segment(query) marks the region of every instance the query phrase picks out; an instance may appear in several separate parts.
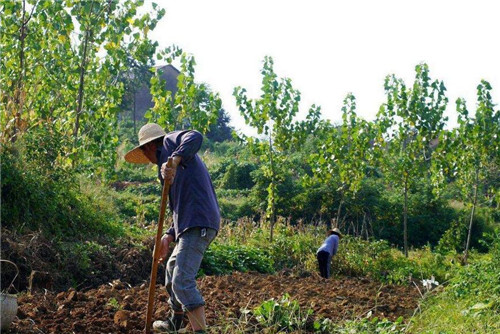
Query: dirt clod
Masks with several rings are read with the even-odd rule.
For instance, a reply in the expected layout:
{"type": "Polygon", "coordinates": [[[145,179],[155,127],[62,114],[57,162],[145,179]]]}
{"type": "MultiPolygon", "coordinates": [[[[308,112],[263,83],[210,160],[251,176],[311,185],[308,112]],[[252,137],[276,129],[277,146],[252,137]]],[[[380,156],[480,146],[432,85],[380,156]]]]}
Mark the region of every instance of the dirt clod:
{"type": "Polygon", "coordinates": [[[128,329],[129,327],[129,322],[130,312],[125,310],[120,310],[116,312],[114,316],[114,324],[120,327],[128,329]]]}
{"type": "Polygon", "coordinates": [[[65,301],[65,303],[69,303],[77,300],[77,292],[75,291],[71,291],[67,297],[65,301]]]}

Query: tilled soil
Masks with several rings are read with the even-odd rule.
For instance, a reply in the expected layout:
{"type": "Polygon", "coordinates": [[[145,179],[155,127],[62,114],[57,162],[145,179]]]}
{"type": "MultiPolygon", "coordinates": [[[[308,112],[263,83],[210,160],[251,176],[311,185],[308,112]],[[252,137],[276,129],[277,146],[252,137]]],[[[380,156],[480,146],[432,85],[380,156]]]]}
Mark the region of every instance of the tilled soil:
{"type": "MultiPolygon", "coordinates": [[[[368,279],[348,278],[325,280],[316,275],[301,278],[285,273],[269,275],[254,273],[236,273],[226,276],[206,276],[197,281],[207,303],[206,310],[208,324],[217,332],[216,327],[228,319],[237,319],[247,313],[242,310],[251,310],[267,299],[280,299],[285,293],[289,293],[291,299],[297,300],[303,308],[314,310],[312,318],[329,318],[335,321],[339,321],[364,317],[371,311],[373,316],[394,320],[400,316],[408,318],[417,306],[418,293],[413,287],[386,285],[368,279]]],[[[18,300],[19,305],[18,316],[7,333],[143,333],[148,295],[148,286],[144,284],[133,287],[118,280],[98,288],[85,291],[70,290],[56,294],[51,292],[38,292],[32,295],[21,295],[18,300]]],[[[168,296],[164,288],[158,285],[153,319],[165,319],[169,313],[168,296]]]]}

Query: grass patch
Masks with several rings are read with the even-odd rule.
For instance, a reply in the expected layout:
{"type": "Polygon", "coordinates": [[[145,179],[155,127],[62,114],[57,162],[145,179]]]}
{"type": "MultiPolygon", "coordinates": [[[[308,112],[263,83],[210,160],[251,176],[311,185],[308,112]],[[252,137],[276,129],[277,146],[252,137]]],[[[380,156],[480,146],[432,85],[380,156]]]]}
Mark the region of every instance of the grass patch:
{"type": "Polygon", "coordinates": [[[491,253],[479,256],[469,265],[461,268],[450,280],[442,292],[438,294],[431,294],[422,304],[422,312],[414,318],[410,329],[410,333],[496,333],[500,333],[500,235],[497,230],[491,253]]]}

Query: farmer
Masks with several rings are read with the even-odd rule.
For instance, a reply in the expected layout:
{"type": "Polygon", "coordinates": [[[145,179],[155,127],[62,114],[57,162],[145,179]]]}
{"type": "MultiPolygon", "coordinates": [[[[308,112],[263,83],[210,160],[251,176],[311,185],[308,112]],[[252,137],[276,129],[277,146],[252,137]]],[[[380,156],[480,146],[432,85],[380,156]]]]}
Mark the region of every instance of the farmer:
{"type": "Polygon", "coordinates": [[[168,260],[166,268],[166,288],[170,296],[169,303],[173,312],[168,321],[154,321],[153,326],[154,331],[178,331],[181,327],[185,311],[195,333],[205,333],[206,328],[205,307],[205,302],[196,285],[196,276],[201,264],[204,253],[218,232],[220,224],[220,213],[214,189],[207,169],[197,153],[202,143],[203,137],[198,131],[174,131],[167,134],[158,124],[150,123],[143,126],[138,133],[139,145],[125,155],[125,160],[132,163],[154,163],[158,165],[158,176],[161,182],[167,182],[171,185],[169,195],[169,206],[173,216],[173,223],[161,240],[160,257],[160,263],[166,259],[170,245],[175,241],[176,245],[168,260]],[[167,167],[166,163],[169,157],[173,158],[172,168],[167,167]]]}
{"type": "Polygon", "coordinates": [[[341,232],[338,228],[334,228],[334,229],[327,232],[327,237],[317,251],[317,258],[321,277],[328,279],[330,275],[330,265],[332,257],[337,253],[339,241],[342,236],[341,232]]]}

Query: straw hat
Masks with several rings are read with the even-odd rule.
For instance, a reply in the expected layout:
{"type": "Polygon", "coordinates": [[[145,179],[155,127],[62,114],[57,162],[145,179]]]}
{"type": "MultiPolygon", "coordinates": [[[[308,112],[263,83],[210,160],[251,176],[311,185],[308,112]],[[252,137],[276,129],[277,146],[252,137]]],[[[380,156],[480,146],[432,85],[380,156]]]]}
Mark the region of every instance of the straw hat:
{"type": "Polygon", "coordinates": [[[339,238],[342,238],[342,234],[338,228],[334,228],[334,229],[330,231],[330,234],[335,234],[339,236],[339,238]]]}
{"type": "Polygon", "coordinates": [[[164,137],[167,133],[157,124],[153,123],[149,123],[140,128],[139,133],[138,132],[139,145],[125,154],[125,160],[131,163],[135,163],[146,164],[151,162],[144,154],[141,148],[144,145],[159,138],[164,137]]]}

